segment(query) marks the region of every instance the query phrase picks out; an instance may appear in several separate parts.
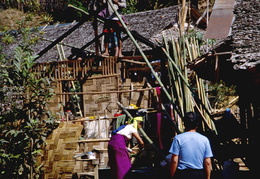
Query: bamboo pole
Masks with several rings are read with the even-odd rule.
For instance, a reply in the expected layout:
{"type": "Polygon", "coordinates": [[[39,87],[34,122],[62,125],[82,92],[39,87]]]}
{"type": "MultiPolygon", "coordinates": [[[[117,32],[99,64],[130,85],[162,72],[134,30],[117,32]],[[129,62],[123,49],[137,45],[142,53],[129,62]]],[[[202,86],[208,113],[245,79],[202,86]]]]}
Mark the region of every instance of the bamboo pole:
{"type": "MultiPolygon", "coordinates": [[[[175,94],[175,98],[178,103],[180,109],[182,114],[184,115],[183,107],[183,94],[181,88],[181,82],[180,78],[177,73],[173,70],[173,66],[172,63],[168,63],[170,68],[170,72],[169,76],[172,77],[174,86],[172,86],[171,91],[175,94]]],[[[175,57],[174,59],[177,61],[179,60],[178,56],[176,48],[176,44],[174,40],[172,38],[173,53],[175,57]]],[[[179,130],[182,131],[183,131],[183,126],[178,116],[176,116],[176,120],[178,127],[179,130]]]]}
{"type": "MultiPolygon", "coordinates": [[[[85,11],[84,10],[74,6],[70,4],[67,6],[75,9],[85,14],[85,15],[89,15],[89,13],[85,11]]],[[[103,23],[105,22],[101,19],[97,17],[97,20],[102,23],[103,23]]]]}
{"type": "Polygon", "coordinates": [[[36,58],[34,59],[36,60],[41,57],[41,56],[52,48],[57,44],[59,43],[65,38],[78,28],[86,22],[82,20],[82,21],[79,22],[74,26],[66,32],[60,36],[49,45],[43,49],[43,50],[38,53],[36,58]]]}
{"type": "Polygon", "coordinates": [[[57,48],[60,61],[63,61],[60,49],[59,46],[60,48],[59,44],[56,44],[56,48],[57,48]]]}
{"type": "MultiPolygon", "coordinates": [[[[183,116],[184,116],[183,105],[183,94],[181,88],[182,90],[181,84],[181,80],[178,74],[178,73],[175,72],[173,68],[173,64],[171,62],[169,63],[168,63],[170,68],[170,72],[171,76],[174,81],[173,83],[174,85],[173,87],[172,85],[171,92],[172,90],[174,94],[175,92],[176,101],[178,102],[179,108],[180,109],[183,116]],[[174,86],[175,88],[175,89],[173,88],[174,86]]],[[[179,55],[179,51],[177,51],[177,44],[172,38],[172,46],[174,54],[174,58],[176,62],[176,65],[178,62],[178,65],[180,60],[178,53],[179,55]]]]}
{"type": "MultiPolygon", "coordinates": [[[[139,130],[145,138],[149,143],[151,145],[155,148],[158,153],[162,156],[165,161],[167,161],[166,158],[166,157],[162,152],[153,142],[145,132],[142,128],[139,128],[139,130]]],[[[133,117],[120,102],[117,102],[117,103],[122,109],[131,120],[133,117]]]]}
{"type": "MultiPolygon", "coordinates": [[[[187,70],[188,72],[187,67],[187,59],[186,61],[187,55],[187,51],[185,47],[185,39],[183,35],[182,39],[183,51],[182,49],[183,53],[183,58],[182,62],[183,66],[183,73],[184,77],[186,80],[187,81],[188,81],[187,70]]],[[[186,107],[185,111],[190,111],[193,109],[189,109],[190,100],[189,95],[189,87],[186,85],[183,86],[184,95],[185,101],[184,99],[185,103],[185,109],[186,107]]],[[[185,14],[185,18],[186,20],[186,15],[187,11],[185,14]]]]}
{"type": "Polygon", "coordinates": [[[76,95],[74,94],[81,95],[88,95],[103,94],[118,93],[124,93],[135,92],[148,91],[156,89],[154,88],[146,88],[144,89],[137,89],[129,90],[115,91],[111,91],[95,92],[71,92],[59,93],[55,93],[55,95],[76,95]]]}
{"type": "Polygon", "coordinates": [[[85,14],[85,15],[89,15],[89,13],[81,9],[70,4],[67,6],[75,9],[85,14]]]}

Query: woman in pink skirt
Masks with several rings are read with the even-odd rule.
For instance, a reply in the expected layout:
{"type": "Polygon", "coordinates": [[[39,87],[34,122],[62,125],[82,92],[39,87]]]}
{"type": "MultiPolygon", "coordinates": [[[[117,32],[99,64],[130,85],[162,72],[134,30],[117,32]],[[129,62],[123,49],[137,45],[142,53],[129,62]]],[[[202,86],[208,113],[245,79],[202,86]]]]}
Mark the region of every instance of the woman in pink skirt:
{"type": "Polygon", "coordinates": [[[113,133],[108,145],[108,149],[109,163],[111,171],[111,175],[113,179],[126,179],[127,175],[131,168],[131,162],[130,157],[128,152],[132,152],[132,150],[127,148],[127,144],[132,137],[133,136],[136,138],[140,145],[140,149],[144,147],[144,143],[139,134],[138,133],[137,128],[142,127],[142,117],[137,117],[133,119],[134,123],[132,124],[125,125],[121,126],[115,131],[113,133]]]}

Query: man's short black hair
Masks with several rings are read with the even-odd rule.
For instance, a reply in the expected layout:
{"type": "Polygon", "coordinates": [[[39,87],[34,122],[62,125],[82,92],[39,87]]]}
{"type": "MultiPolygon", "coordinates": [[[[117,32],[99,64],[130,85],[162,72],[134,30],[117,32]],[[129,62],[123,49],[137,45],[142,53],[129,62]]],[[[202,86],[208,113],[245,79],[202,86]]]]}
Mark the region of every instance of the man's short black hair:
{"type": "Polygon", "coordinates": [[[196,129],[194,128],[198,127],[200,121],[195,112],[187,112],[184,117],[184,125],[186,129],[187,130],[192,129],[196,129]]]}

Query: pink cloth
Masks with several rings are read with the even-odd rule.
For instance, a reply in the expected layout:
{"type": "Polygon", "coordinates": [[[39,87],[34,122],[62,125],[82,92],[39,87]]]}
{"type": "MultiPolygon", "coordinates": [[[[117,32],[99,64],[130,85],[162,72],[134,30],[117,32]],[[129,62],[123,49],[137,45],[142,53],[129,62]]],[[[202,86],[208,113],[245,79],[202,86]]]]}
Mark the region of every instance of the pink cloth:
{"type": "Polygon", "coordinates": [[[108,149],[109,163],[111,171],[111,175],[113,179],[123,179],[127,176],[125,175],[130,171],[132,164],[131,166],[131,162],[130,157],[126,148],[126,143],[128,140],[125,136],[118,134],[116,134],[111,137],[111,138],[108,145],[108,149]]]}
{"type": "Polygon", "coordinates": [[[157,110],[158,110],[157,117],[157,132],[159,145],[160,149],[163,149],[162,139],[161,132],[162,116],[161,97],[161,87],[156,87],[157,97],[158,97],[157,110]]]}

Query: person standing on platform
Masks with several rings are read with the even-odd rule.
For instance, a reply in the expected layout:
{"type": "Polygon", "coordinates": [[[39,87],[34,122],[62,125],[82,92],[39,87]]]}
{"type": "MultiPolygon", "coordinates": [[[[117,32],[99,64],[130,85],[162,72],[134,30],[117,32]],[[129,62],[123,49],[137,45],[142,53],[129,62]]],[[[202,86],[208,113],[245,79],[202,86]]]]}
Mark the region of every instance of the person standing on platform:
{"type": "MultiPolygon", "coordinates": [[[[109,52],[109,43],[111,43],[113,48],[115,49],[115,51],[114,56],[119,57],[123,57],[122,50],[122,40],[121,35],[123,27],[117,16],[113,9],[107,1],[107,7],[105,10],[106,20],[104,26],[103,32],[105,33],[104,46],[105,50],[103,54],[102,55],[103,57],[107,57],[110,55],[109,52]]],[[[112,0],[113,6],[117,11],[121,16],[122,14],[122,9],[125,8],[126,8],[126,0],[112,0]]]]}

